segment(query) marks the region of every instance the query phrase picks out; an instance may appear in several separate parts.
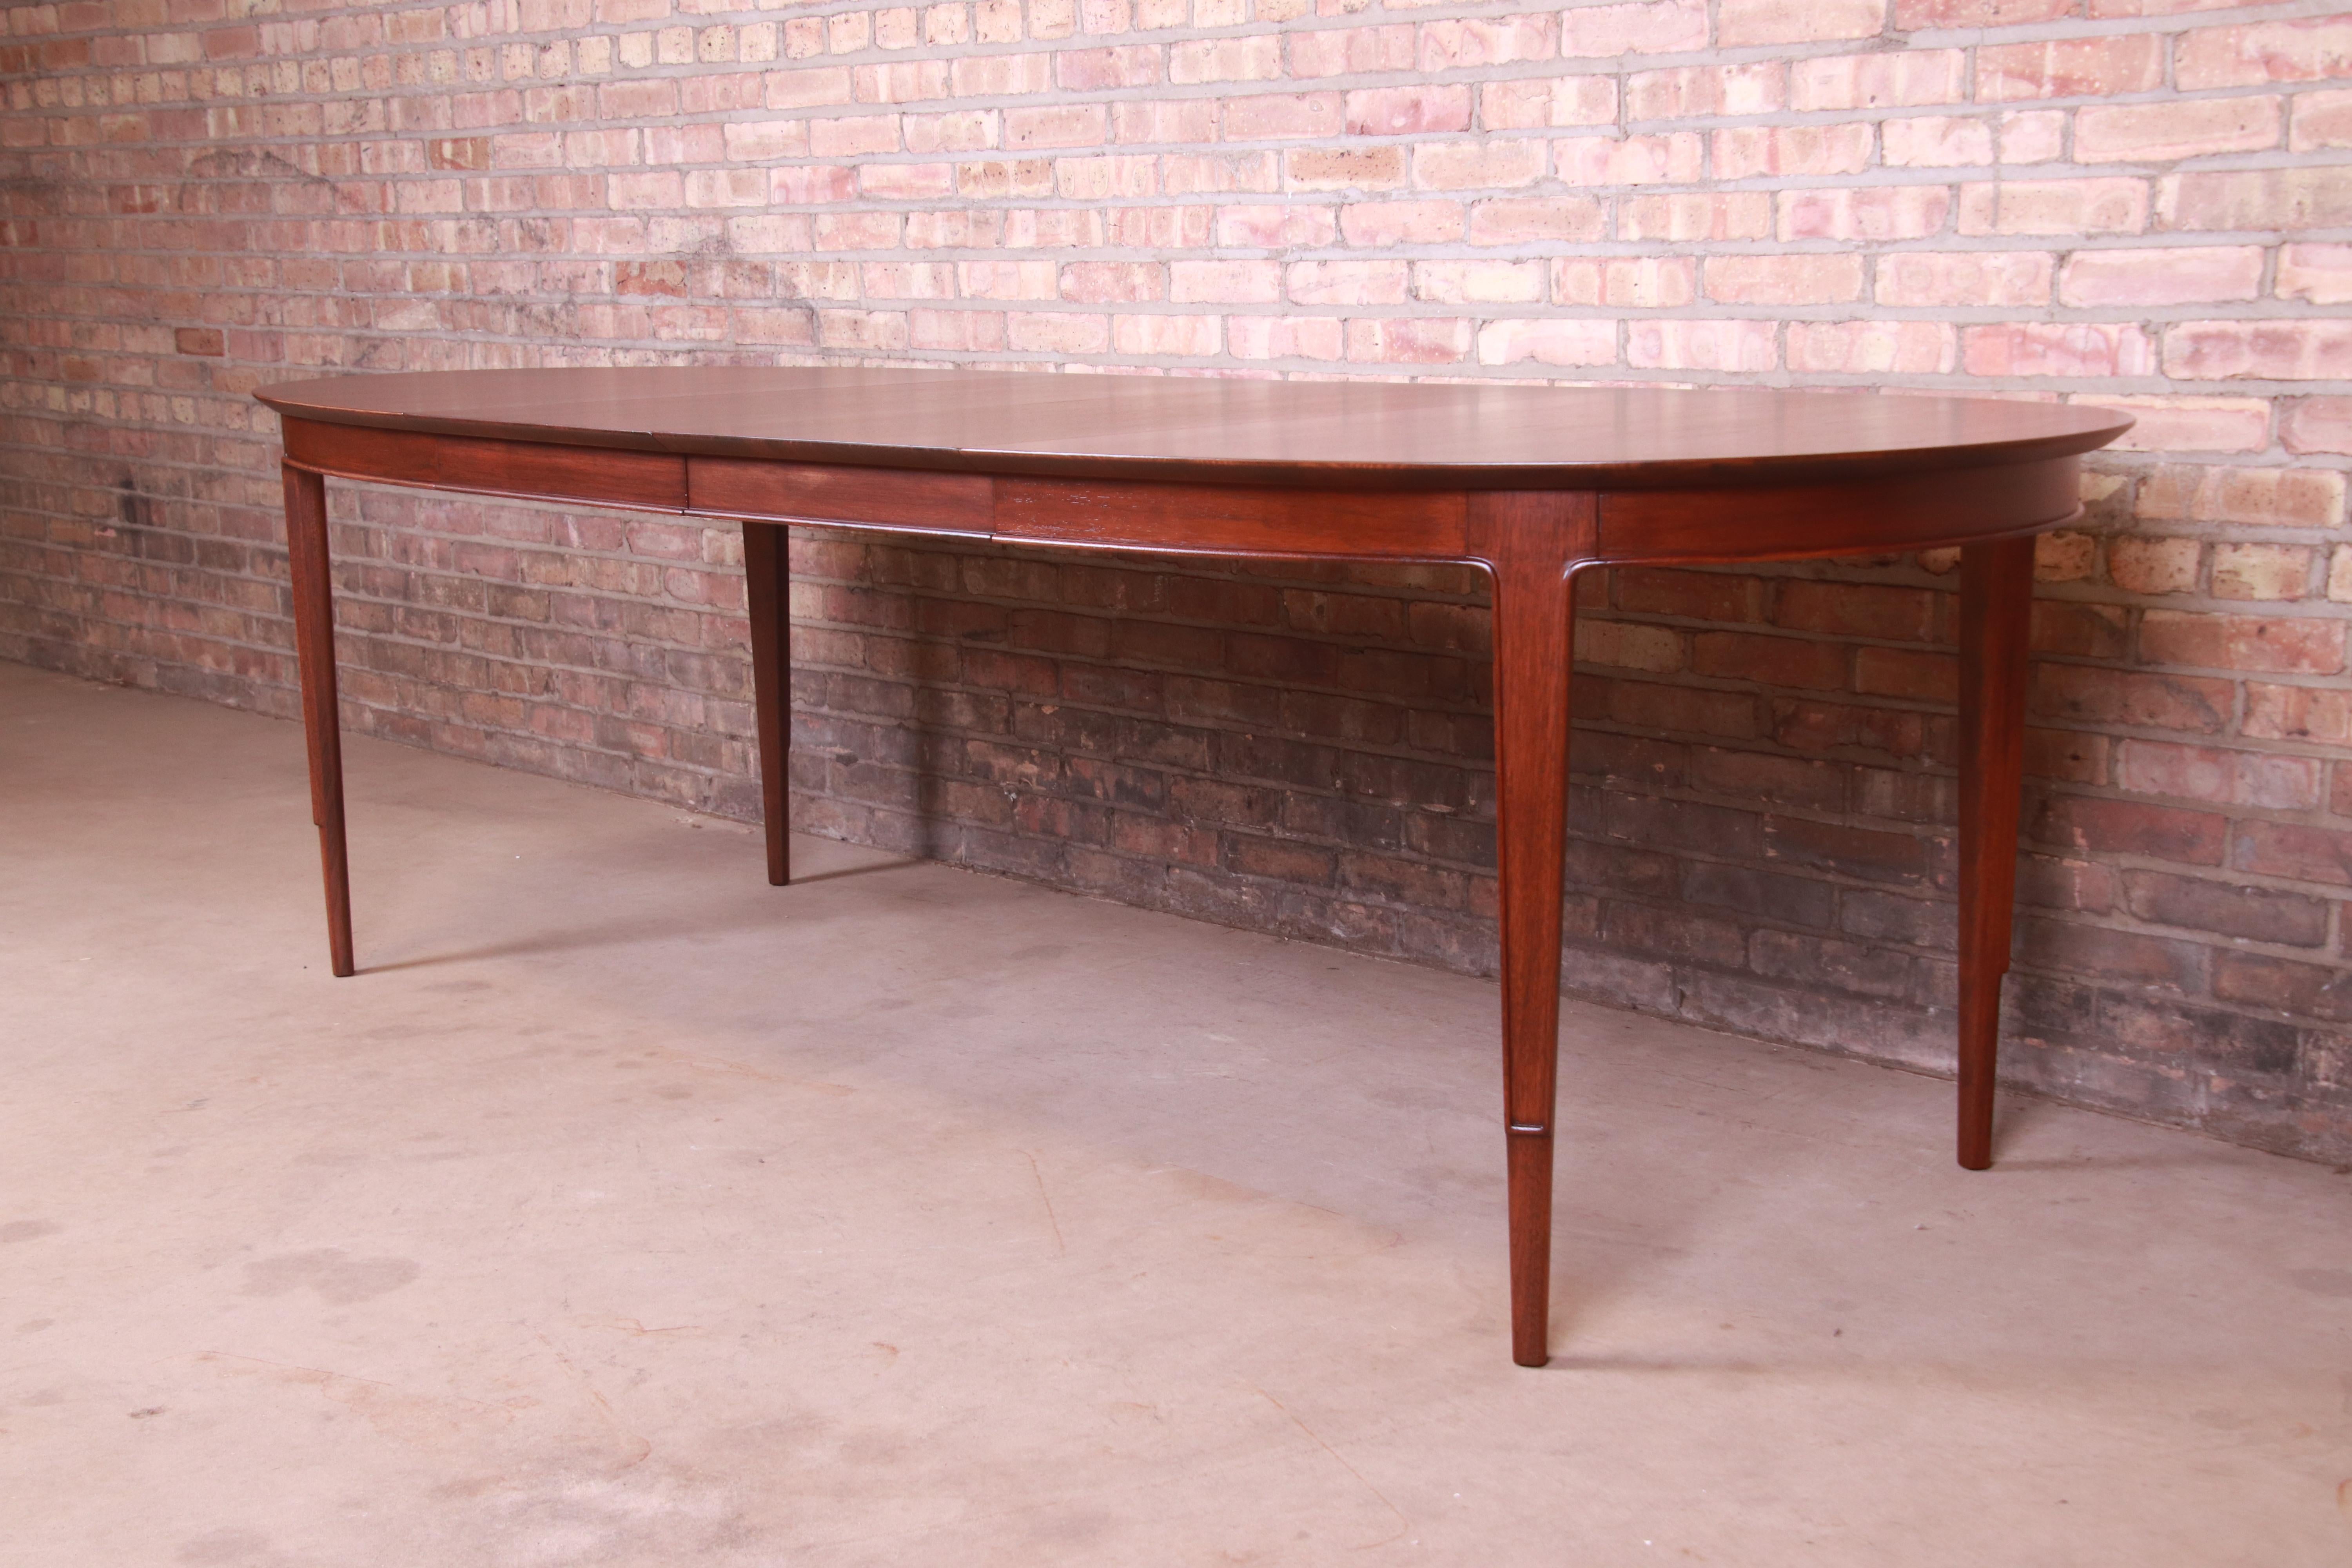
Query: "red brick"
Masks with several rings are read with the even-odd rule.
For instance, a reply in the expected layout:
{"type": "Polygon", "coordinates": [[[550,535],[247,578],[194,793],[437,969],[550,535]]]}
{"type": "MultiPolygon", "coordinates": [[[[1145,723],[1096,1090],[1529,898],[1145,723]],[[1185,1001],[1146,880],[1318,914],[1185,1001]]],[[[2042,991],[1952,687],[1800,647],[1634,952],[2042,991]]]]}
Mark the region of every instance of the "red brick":
{"type": "MultiPolygon", "coordinates": [[[[452,13],[321,5],[251,17],[198,0],[142,33],[82,0],[20,9],[0,65],[33,96],[0,116],[0,147],[36,174],[0,225],[11,260],[13,495],[0,520],[0,652],[287,712],[270,439],[240,399],[302,366],[804,356],[1218,374],[1321,374],[1922,388],[2122,408],[2141,423],[2085,474],[2086,521],[2038,547],[2028,766],[2063,845],[2025,860],[2021,898],[2066,918],[2029,929],[2011,1024],[2063,1049],[2198,1089],[2198,1116],[2306,1141],[2327,1119],[2349,927],[2352,711],[2339,637],[2352,586],[2344,505],[2352,258],[2352,88],[2340,16],[2270,16],[2186,0],[1627,0],[1493,15],[1405,5],[1064,0],[720,20],[709,0],[527,0],[513,50],[452,13]],[[274,145],[310,180],[186,174],[181,148],[274,145]],[[239,67],[229,85],[191,76],[209,50],[239,67]],[[257,44],[272,91],[240,97],[257,44]]],[[[819,830],[1465,970],[1492,964],[1491,683],[1482,579],[1458,567],[1357,563],[1094,563],[1039,550],[806,536],[795,541],[796,807],[819,830]]],[[[1948,891],[1956,744],[1950,550],[1822,574],[1630,569],[1580,579],[1578,736],[1570,935],[1609,994],[1874,1052],[1946,1041],[1953,976],[1948,891]]],[[[488,501],[338,489],[349,693],[364,731],[707,808],[755,811],[734,531],[488,501]]]]}
{"type": "Polygon", "coordinates": [[[2144,375],[2153,369],[2154,352],[2145,333],[2135,324],[2077,322],[2063,324],[2025,323],[1964,328],[1961,336],[1963,363],[1971,374],[1989,376],[2127,377],[2144,375]]]}
{"type": "Polygon", "coordinates": [[[2223,951],[2216,955],[2212,992],[2218,999],[2334,1023],[2352,1022],[2352,968],[2306,963],[2250,952],[2223,951]]]}
{"type": "Polygon", "coordinates": [[[2127,790],[2277,810],[2305,810],[2318,805],[2320,768],[2316,759],[2156,742],[2135,738],[2122,743],[2117,783],[2127,790]]]}
{"type": "Polygon", "coordinates": [[[1958,661],[1950,655],[1865,646],[1855,652],[1854,689],[1861,693],[1936,702],[1955,701],[1958,689],[1958,661]]]}
{"type": "Polygon", "coordinates": [[[1928,870],[1926,842],[1914,836],[1775,815],[1765,817],[1764,857],[1770,859],[1874,881],[1916,881],[1925,878],[1928,870]]]}
{"type": "Polygon", "coordinates": [[[1462,84],[1360,89],[1346,95],[1344,126],[1349,134],[1391,135],[1468,131],[1471,123],[1471,90],[1462,84]]]}
{"type": "Polygon", "coordinates": [[[2352,397],[2321,396],[2287,402],[2281,415],[2281,441],[2289,451],[2298,453],[2352,454],[2352,397]]]}
{"type": "Polygon", "coordinates": [[[2352,245],[2287,245],[2280,253],[2274,291],[2283,299],[2301,300],[2314,304],[2333,305],[2352,302],[2352,245]]]}
{"type": "MultiPolygon", "coordinates": [[[[2329,907],[2325,900],[2220,881],[2154,871],[2132,870],[2124,873],[2126,905],[2139,920],[2260,942],[2315,947],[2326,942],[2329,907]]],[[[2221,974],[2216,972],[2217,995],[2221,974]]]]}
{"type": "MultiPolygon", "coordinates": [[[[1683,243],[1714,240],[1761,239],[1771,234],[1774,203],[1769,193],[1744,191],[1620,197],[1617,205],[1618,237],[1628,240],[1683,243]]],[[[1599,237],[1598,205],[1586,203],[1596,207],[1590,235],[1562,234],[1563,238],[1599,237]]],[[[1482,211],[1498,204],[1479,204],[1482,211]]]]}
{"type": "Polygon", "coordinates": [[[2107,670],[2093,666],[2063,666],[2059,663],[2036,663],[2028,697],[2028,710],[2055,720],[2073,720],[2088,724],[2127,724],[2215,736],[2228,727],[2234,702],[2232,681],[2192,675],[2149,675],[2133,670],[2107,670]]]}
{"type": "Polygon", "coordinates": [[[1717,43],[1725,47],[1874,37],[1886,25],[1886,0],[1718,0],[1717,43]]]}
{"type": "Polygon", "coordinates": [[[1731,304],[1812,304],[1850,302],[1862,297],[1864,264],[1859,256],[1802,255],[1779,256],[1728,256],[1708,258],[1704,267],[1705,289],[1709,299],[1731,304]]]}
{"type": "Polygon", "coordinates": [[[1693,639],[1693,669],[1700,674],[1756,680],[1767,684],[1818,689],[1843,689],[1851,684],[1851,651],[1845,647],[1795,638],[1737,633],[1701,633],[1693,639]]]}
{"type": "Polygon", "coordinates": [[[2153,34],[2117,34],[2100,37],[1985,47],[1977,51],[1977,94],[1981,100],[1993,101],[2116,95],[2150,91],[2161,85],[2165,56],[2164,38],[2153,34]]]}
{"type": "Polygon", "coordinates": [[[2047,304],[2051,294],[2053,261],[2047,252],[1903,252],[1882,257],[1877,263],[1877,300],[1880,304],[1897,306],[2026,306],[2047,304]]]}
{"type": "MultiPolygon", "coordinates": [[[[1618,118],[1618,96],[1615,78],[1600,75],[1583,75],[1552,79],[1510,79],[1485,83],[1479,89],[1478,122],[1490,131],[1613,125],[1618,118]]],[[[1462,123],[1432,124],[1433,130],[1467,130],[1466,115],[1462,123]]],[[[1464,90],[1413,89],[1413,92],[1464,90]]]]}
{"type": "Polygon", "coordinates": [[[2336,16],[2304,20],[2272,21],[2194,30],[2182,37],[2177,46],[2176,81],[2182,89],[2256,85],[2276,81],[2306,81],[2352,76],[2352,21],[2336,16]]]}
{"type": "Polygon", "coordinates": [[[2346,628],[2341,621],[2150,610],[2142,620],[2141,656],[2150,661],[2204,668],[2277,673],[2334,674],[2344,669],[2346,628]]]}
{"type": "Polygon", "coordinates": [[[1737,923],[1612,900],[1606,903],[1602,934],[1612,948],[1727,967],[1739,966],[1743,963],[1746,942],[1737,923]]]}
{"type": "Polygon", "coordinates": [[[2078,163],[2163,162],[2225,153],[2260,151],[2277,145],[2282,131],[2281,100],[2274,97],[2234,97],[2222,99],[2087,108],[2076,113],[2074,153],[2078,163]]]}
{"type": "Polygon", "coordinates": [[[2143,482],[2134,507],[2135,516],[2280,527],[2329,528],[2343,519],[2347,486],[2342,473],[2326,468],[2242,468],[2215,465],[2163,464],[2143,482]]]}
{"type": "Polygon", "coordinates": [[[2201,944],[2053,920],[2032,919],[2020,922],[2018,950],[2026,966],[2089,975],[2193,994],[2206,991],[2210,950],[2201,944]]]}
{"type": "Polygon", "coordinates": [[[1477,356],[1481,363],[1500,365],[1529,361],[1549,365],[1582,366],[1614,363],[1617,358],[1616,326],[1609,321],[1593,320],[1498,321],[1481,330],[1477,341],[1477,356]]]}
{"type": "Polygon", "coordinates": [[[1774,597],[1773,624],[1789,629],[1896,640],[1923,640],[1931,631],[1937,595],[1925,590],[1855,584],[1789,580],[1780,583],[1774,597]]]}
{"type": "Polygon", "coordinates": [[[2117,450],[2141,450],[2170,453],[2260,451],[2270,446],[2271,401],[2252,397],[2143,395],[2099,394],[2078,396],[2076,402],[2116,408],[2133,416],[2137,425],[2115,444],[2117,450]]]}
{"type": "Polygon", "coordinates": [[[1858,55],[1819,57],[1795,61],[1790,65],[1789,107],[1801,110],[1862,110],[1956,102],[1965,98],[1969,67],[1967,52],[1958,49],[1901,49],[1858,55]]]}
{"type": "Polygon", "coordinates": [[[1557,21],[1551,15],[1539,14],[1429,22],[1419,28],[1418,62],[1422,71],[1430,72],[1553,58],[1557,52],[1557,21]]]}
{"type": "Polygon", "coordinates": [[[2352,831],[2252,819],[2237,824],[2229,863],[2236,870],[2302,881],[2352,886],[2352,831]]]}
{"type": "Polygon", "coordinates": [[[2249,681],[2243,732],[2251,738],[2318,742],[2322,743],[2352,744],[2352,692],[2338,686],[2306,687],[2249,681]]]}
{"type": "Polygon", "coordinates": [[[2352,90],[2308,91],[2297,94],[2293,101],[2293,120],[2289,147],[2298,153],[2352,146],[2352,90]]]}
{"type": "Polygon", "coordinates": [[[1916,185],[1788,190],[1780,197],[1778,233],[1782,241],[1824,239],[1879,242],[1917,238],[1938,233],[1946,224],[1950,208],[1950,191],[1944,186],[1916,185]]]}
{"type": "Polygon", "coordinates": [[[1755,372],[1771,369],[1779,360],[1774,322],[1746,320],[1668,320],[1637,319],[1626,323],[1626,363],[1636,367],[1755,372]]]}
{"type": "Polygon", "coordinates": [[[1624,610],[1708,620],[1742,622],[1759,620],[1756,579],[1723,574],[1631,567],[1612,572],[1616,605],[1624,610]]]}
{"type": "Polygon", "coordinates": [[[1958,233],[1970,236],[2055,236],[2135,234],[2147,229],[2150,206],[2149,185],[2143,179],[2105,176],[2037,181],[2017,180],[1962,185],[1958,221],[1958,233]]]}
{"type": "Polygon", "coordinates": [[[2053,795],[2045,802],[2031,833],[2034,840],[2080,850],[2128,853],[2190,864],[2216,866],[2222,864],[2229,819],[2223,815],[2085,795],[2053,795]]]}
{"type": "Polygon", "coordinates": [[[1573,7],[1563,13],[1558,50],[1563,56],[1585,58],[1686,52],[1706,47],[1708,36],[1707,7],[1698,0],[1633,0],[1627,3],[1573,7]]]}
{"type": "Polygon", "coordinates": [[[1626,106],[1629,118],[1637,121],[1703,116],[1767,113],[1787,107],[1786,67],[1771,60],[1727,66],[1686,67],[1636,73],[1628,79],[1626,106]]]}
{"type": "Polygon", "coordinates": [[[2075,0],[1895,0],[1895,26],[1906,31],[1934,28],[1990,28],[2053,21],[2074,14],[2075,0]]]}
{"type": "Polygon", "coordinates": [[[2041,908],[2065,910],[2095,914],[2110,913],[2115,907],[2114,875],[2108,867],[2086,861],[2028,854],[2021,858],[2019,871],[2018,899],[2021,903],[2041,908]]]}
{"type": "Polygon", "coordinates": [[[1745,127],[1714,132],[1712,172],[1717,179],[1745,178],[1769,174],[1824,175],[1859,173],[1870,163],[1873,140],[1869,124],[1857,122],[1840,125],[1806,125],[1778,127],[1745,127]]]}
{"type": "Polygon", "coordinates": [[[2277,231],[2343,226],[2352,223],[2352,190],[2334,168],[2306,167],[2183,173],[2170,176],[2160,183],[2156,207],[2159,226],[2168,229],[2277,231]]]}
{"type": "Polygon", "coordinates": [[[2185,303],[2212,300],[2249,300],[2259,297],[2264,258],[2260,247],[2078,250],[2068,258],[2059,279],[2061,302],[2076,307],[2185,303]]]}
{"type": "Polygon", "coordinates": [[[1986,165],[1995,162],[1993,122],[1982,117],[1913,116],[1884,121],[1880,132],[1884,161],[1889,165],[1913,167],[1949,167],[1986,165]]]}
{"type": "Polygon", "coordinates": [[[2250,377],[2271,380],[2352,379],[2352,321],[2215,321],[2181,322],[2165,330],[2163,364],[2166,374],[2192,381],[2250,377]]]}
{"type": "Polygon", "coordinates": [[[1703,790],[1763,798],[1775,804],[1826,812],[1846,809],[1847,768],[1839,764],[1801,758],[1701,747],[1692,753],[1691,786],[1703,790]]]}

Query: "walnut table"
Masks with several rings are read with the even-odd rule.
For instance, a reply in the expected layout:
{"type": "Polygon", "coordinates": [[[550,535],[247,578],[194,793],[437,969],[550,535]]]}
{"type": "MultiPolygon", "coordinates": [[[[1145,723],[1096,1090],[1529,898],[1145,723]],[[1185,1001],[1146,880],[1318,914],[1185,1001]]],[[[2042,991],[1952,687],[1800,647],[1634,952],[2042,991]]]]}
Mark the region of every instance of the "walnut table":
{"type": "Polygon", "coordinates": [[[771,882],[788,880],[786,524],[1167,553],[1475,563],[1492,578],[1504,1086],[1515,1360],[1545,1362],[1574,574],[1602,564],[1723,563],[1960,546],[1958,1162],[1989,1165],[2000,979],[2009,963],[2033,536],[2079,517],[2077,460],[2130,426],[2110,410],[2036,403],[1756,390],[1598,389],[731,366],[463,371],[352,377],[275,386],[257,395],[284,419],[284,477],[297,639],[334,973],[352,974],[325,477],[741,521],[771,882]]]}

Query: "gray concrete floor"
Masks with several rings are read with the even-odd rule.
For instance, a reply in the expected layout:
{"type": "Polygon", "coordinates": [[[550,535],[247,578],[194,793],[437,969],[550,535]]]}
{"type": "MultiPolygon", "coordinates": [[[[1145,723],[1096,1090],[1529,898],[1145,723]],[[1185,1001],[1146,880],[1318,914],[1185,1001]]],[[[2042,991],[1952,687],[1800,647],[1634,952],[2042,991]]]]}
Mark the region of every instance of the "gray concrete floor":
{"type": "Polygon", "coordinates": [[[1494,987],[809,840],[803,885],[771,890],[744,826],[377,742],[351,747],[361,977],[328,977],[299,732],[289,724],[0,666],[0,1561],[12,1564],[2344,1564],[2352,1551],[2352,1178],[2207,1141],[2033,1102],[2005,1104],[2000,1165],[1979,1175],[1952,1166],[1948,1084],[1583,1006],[1567,1010],[1553,1365],[1524,1372],[1507,1363],[1494,987]]]}

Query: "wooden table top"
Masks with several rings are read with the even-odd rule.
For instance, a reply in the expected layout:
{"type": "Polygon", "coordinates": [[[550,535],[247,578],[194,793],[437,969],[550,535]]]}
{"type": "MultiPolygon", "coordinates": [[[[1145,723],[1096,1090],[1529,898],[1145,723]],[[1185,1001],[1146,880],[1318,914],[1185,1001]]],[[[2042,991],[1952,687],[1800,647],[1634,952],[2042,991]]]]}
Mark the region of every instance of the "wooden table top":
{"type": "Polygon", "coordinates": [[[1454,383],[1312,382],[942,370],[703,366],[467,370],[349,376],[264,387],[257,397],[288,417],[383,429],[636,450],[940,471],[1366,489],[1616,489],[1792,483],[2018,463],[2081,454],[2113,441],[2133,420],[2107,408],[2020,401],[1757,389],[1586,388],[1454,383]]]}

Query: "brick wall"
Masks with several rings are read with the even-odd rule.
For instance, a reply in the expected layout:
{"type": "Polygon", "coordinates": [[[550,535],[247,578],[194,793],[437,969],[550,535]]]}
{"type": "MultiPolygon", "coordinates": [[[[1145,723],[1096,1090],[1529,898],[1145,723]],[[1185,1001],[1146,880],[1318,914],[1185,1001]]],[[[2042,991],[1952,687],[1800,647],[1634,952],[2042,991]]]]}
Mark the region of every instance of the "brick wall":
{"type": "MultiPolygon", "coordinates": [[[[77,0],[6,8],[0,124],[0,655],[281,713],[293,710],[271,429],[250,388],[327,370],[707,360],[951,363],[1161,374],[1473,376],[1968,392],[2127,406],[2142,424],[2092,467],[2090,523],[2042,551],[2024,919],[2008,1064],[2047,1091],[2324,1158],[2352,1158],[2352,731],[2344,487],[2352,428],[2352,18],[2294,4],[2219,8],[2190,0],[1665,0],[1549,8],[1401,0],[1001,0],[729,7],[725,0],[503,0],[444,6],[225,0],[77,0]]],[[[1468,572],[1108,560],[989,548],[914,549],[828,536],[796,542],[797,810],[805,826],[1360,950],[1479,971],[1494,955],[1482,586],[1468,572]]],[[[1587,579],[1571,867],[1570,984],[1584,993],[1758,1035],[1932,1066],[1950,1052],[1951,561],[1938,554],[1743,573],[1625,571],[1587,579]]],[[[735,538],[726,529],[336,487],[352,724],[406,741],[740,815],[753,807],[735,538]]]]}

